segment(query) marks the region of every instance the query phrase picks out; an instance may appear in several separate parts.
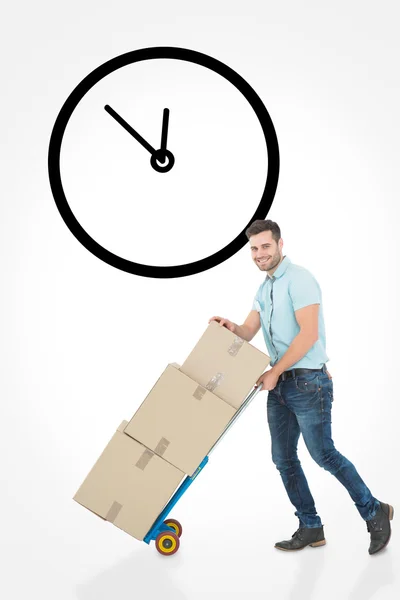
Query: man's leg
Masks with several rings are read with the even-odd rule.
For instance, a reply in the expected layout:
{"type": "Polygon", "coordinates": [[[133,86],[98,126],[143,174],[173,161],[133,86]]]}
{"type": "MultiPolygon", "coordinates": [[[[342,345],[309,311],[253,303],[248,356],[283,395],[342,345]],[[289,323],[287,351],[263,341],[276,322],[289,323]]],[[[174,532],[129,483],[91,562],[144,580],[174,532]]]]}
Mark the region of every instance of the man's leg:
{"type": "Polygon", "coordinates": [[[316,528],[322,526],[320,518],[317,514],[314,501],[297,455],[297,445],[300,433],[299,424],[294,413],[289,409],[280,393],[282,382],[268,393],[267,408],[268,422],[271,436],[272,450],[272,459],[280,474],[290,501],[296,508],[295,514],[299,519],[302,526],[308,528],[316,528]]]}
{"type": "Polygon", "coordinates": [[[369,520],[374,517],[380,505],[379,501],[373,497],[370,491],[358,473],[354,465],[335,448],[331,435],[331,412],[333,396],[332,380],[328,378],[327,373],[312,373],[305,375],[300,375],[291,381],[290,400],[289,405],[295,413],[306,445],[312,457],[318,464],[337,478],[347,490],[354,502],[363,520],[369,520]]]}

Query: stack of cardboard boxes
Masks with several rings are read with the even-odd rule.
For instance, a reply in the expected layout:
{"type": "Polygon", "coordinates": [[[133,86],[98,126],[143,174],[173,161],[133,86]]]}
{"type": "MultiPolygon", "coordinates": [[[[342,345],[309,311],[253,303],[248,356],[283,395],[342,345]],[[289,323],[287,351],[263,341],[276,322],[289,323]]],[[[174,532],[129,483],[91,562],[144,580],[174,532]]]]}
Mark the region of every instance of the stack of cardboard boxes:
{"type": "Polygon", "coordinates": [[[139,540],[143,539],[185,476],[192,475],[224,430],[253,387],[256,381],[270,362],[269,357],[216,322],[212,320],[207,329],[182,366],[175,363],[168,365],[130,421],[123,421],[75,495],[74,500],[139,540]]]}

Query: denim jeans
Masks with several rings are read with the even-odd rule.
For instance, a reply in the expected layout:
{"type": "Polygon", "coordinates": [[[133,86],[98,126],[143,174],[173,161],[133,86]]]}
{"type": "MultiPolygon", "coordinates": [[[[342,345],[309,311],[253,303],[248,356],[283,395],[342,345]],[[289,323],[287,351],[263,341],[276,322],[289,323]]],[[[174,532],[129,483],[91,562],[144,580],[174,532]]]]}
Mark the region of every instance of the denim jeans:
{"type": "Polygon", "coordinates": [[[313,371],[280,381],[272,391],[268,391],[267,412],[272,444],[272,459],[280,474],[290,500],[296,509],[295,515],[299,518],[301,525],[307,527],[320,527],[322,523],[316,511],[315,504],[297,454],[297,444],[301,432],[307,449],[317,464],[334,475],[347,490],[364,521],[373,518],[380,504],[365,484],[352,463],[335,448],[331,435],[331,413],[333,397],[333,381],[328,377],[325,366],[323,371],[313,371]]]}

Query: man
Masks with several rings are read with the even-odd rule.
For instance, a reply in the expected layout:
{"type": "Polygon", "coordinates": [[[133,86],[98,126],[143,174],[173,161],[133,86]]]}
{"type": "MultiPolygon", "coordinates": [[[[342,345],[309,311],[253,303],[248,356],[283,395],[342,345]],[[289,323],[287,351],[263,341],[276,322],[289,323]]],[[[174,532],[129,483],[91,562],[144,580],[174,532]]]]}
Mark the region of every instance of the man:
{"type": "Polygon", "coordinates": [[[301,432],[309,453],[317,463],[336,477],[348,491],[370,533],[369,554],[375,554],[388,544],[391,534],[390,521],[395,513],[392,506],[379,501],[373,496],[351,462],[336,450],[331,437],[331,409],[333,398],[333,383],[325,363],[329,360],[325,348],[325,332],[321,291],[319,285],[313,275],[303,267],[293,264],[287,256],[282,254],[283,243],[279,226],[271,220],[257,220],[245,231],[251,246],[251,257],[259,269],[267,275],[257,291],[250,314],[241,326],[218,316],[210,318],[249,342],[261,328],[271,361],[271,368],[258,379],[256,385],[263,384],[263,389],[268,391],[267,412],[272,444],[272,459],[280,474],[290,500],[296,509],[295,515],[299,518],[299,527],[290,539],[274,544],[277,549],[292,551],[311,546],[325,546],[324,530],[297,454],[297,443],[301,432]]]}

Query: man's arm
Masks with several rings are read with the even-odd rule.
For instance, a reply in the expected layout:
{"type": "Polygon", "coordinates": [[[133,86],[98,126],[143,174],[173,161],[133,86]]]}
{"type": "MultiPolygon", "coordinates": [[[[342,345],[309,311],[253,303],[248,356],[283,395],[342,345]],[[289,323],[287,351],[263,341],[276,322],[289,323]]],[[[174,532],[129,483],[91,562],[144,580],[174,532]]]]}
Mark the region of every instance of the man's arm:
{"type": "Polygon", "coordinates": [[[300,328],[299,332],[293,340],[288,349],[278,362],[270,369],[279,375],[301,359],[310,349],[318,339],[318,322],[319,304],[311,304],[295,311],[295,317],[300,328]]]}
{"type": "Polygon", "coordinates": [[[243,325],[240,326],[233,322],[225,318],[218,316],[214,316],[209,319],[209,324],[213,319],[221,326],[225,327],[231,331],[236,335],[242,338],[247,341],[251,341],[251,340],[256,334],[259,330],[261,326],[259,313],[255,310],[252,310],[249,314],[245,321],[243,325]]]}
{"type": "Polygon", "coordinates": [[[236,325],[235,330],[235,334],[248,342],[252,340],[259,330],[261,326],[260,317],[260,313],[256,310],[252,310],[249,314],[242,326],[236,325]]]}

